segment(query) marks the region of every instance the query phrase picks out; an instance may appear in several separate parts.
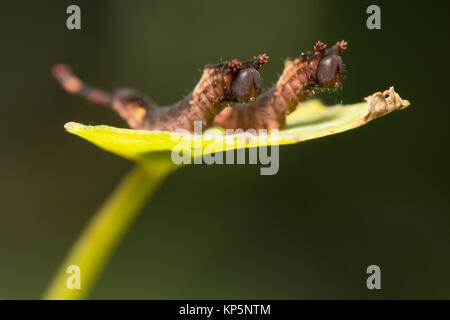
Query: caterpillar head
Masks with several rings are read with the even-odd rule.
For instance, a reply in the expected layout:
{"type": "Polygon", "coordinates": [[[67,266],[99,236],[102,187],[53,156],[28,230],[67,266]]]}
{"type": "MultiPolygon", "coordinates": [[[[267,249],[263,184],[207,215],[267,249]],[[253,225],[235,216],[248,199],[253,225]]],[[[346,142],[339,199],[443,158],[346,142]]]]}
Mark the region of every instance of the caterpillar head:
{"type": "Polygon", "coordinates": [[[242,63],[242,64],[237,74],[234,78],[231,84],[231,93],[236,100],[241,103],[249,103],[254,102],[261,91],[262,86],[261,85],[262,81],[258,69],[264,64],[268,62],[269,57],[265,54],[256,56],[250,61],[242,63]]]}
{"type": "Polygon", "coordinates": [[[233,96],[238,102],[243,103],[247,103],[254,102],[259,94],[261,90],[261,77],[258,71],[254,67],[244,69],[240,70],[238,74],[232,83],[231,88],[231,92],[233,96]]]}
{"type": "Polygon", "coordinates": [[[343,40],[338,42],[330,49],[325,49],[326,45],[319,41],[314,48],[315,52],[320,52],[323,56],[319,64],[317,71],[317,81],[321,87],[332,87],[336,88],[340,87],[343,79],[344,73],[344,69],[342,59],[339,53],[347,49],[347,42],[343,40]]]}

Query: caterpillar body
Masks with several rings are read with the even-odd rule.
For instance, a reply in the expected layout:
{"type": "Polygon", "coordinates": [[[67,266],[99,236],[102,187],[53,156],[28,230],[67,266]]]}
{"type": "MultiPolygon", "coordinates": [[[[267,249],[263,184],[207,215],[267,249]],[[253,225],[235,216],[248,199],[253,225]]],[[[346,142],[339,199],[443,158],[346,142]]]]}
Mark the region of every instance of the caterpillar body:
{"type": "Polygon", "coordinates": [[[320,41],[316,42],[313,52],[302,53],[299,57],[286,59],[283,72],[275,86],[260,96],[261,80],[258,69],[269,60],[266,54],[260,55],[247,62],[241,62],[236,59],[214,65],[206,65],[200,80],[192,92],[187,97],[171,106],[159,107],[146,96],[131,89],[119,89],[113,94],[89,87],[73,74],[67,65],[56,65],[53,69],[53,74],[68,92],[80,95],[96,103],[109,106],[128,122],[129,126],[134,129],[174,131],[180,129],[194,130],[194,121],[202,121],[203,130],[215,124],[227,129],[279,129],[285,126],[286,115],[293,111],[301,101],[318,92],[340,88],[342,84],[344,70],[340,53],[347,48],[347,41],[338,41],[332,48],[327,49],[325,44],[320,41]]]}
{"type": "Polygon", "coordinates": [[[172,106],[160,107],[146,96],[132,89],[126,88],[118,89],[112,94],[91,87],[85,84],[74,74],[69,66],[64,64],[55,65],[52,70],[53,75],[69,93],[77,94],[92,102],[110,107],[128,122],[129,126],[134,129],[174,131],[178,129],[194,130],[194,121],[202,121],[204,129],[211,126],[214,116],[226,107],[236,103],[248,103],[255,100],[261,89],[261,80],[258,70],[263,64],[267,63],[269,58],[266,54],[262,54],[249,61],[241,62],[235,59],[214,65],[208,65],[204,67],[202,76],[191,94],[172,106]]]}

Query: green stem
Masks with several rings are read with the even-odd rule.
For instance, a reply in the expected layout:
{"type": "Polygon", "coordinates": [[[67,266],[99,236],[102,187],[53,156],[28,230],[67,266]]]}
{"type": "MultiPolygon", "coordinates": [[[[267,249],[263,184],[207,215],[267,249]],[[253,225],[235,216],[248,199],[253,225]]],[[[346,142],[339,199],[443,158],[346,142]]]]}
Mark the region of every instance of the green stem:
{"type": "Polygon", "coordinates": [[[127,175],[91,220],[54,277],[43,299],[83,299],[88,294],[112,253],[143,207],[157,189],[160,184],[170,172],[176,168],[170,160],[170,155],[162,154],[153,157],[151,165],[138,165],[127,175]],[[81,283],[80,289],[68,289],[67,282],[72,273],[65,273],[70,265],[79,266],[81,283]]]}

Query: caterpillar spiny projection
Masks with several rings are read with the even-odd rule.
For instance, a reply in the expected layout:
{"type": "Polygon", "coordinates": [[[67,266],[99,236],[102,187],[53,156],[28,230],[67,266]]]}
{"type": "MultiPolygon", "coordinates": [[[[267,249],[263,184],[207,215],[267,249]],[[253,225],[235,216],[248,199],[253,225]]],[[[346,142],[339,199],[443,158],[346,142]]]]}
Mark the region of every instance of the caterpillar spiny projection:
{"type": "Polygon", "coordinates": [[[174,131],[180,129],[194,130],[194,121],[202,121],[202,130],[214,125],[219,125],[227,129],[276,129],[284,127],[286,115],[293,111],[300,101],[318,92],[340,88],[343,80],[343,65],[340,53],[348,47],[346,41],[340,41],[328,50],[323,42],[319,41],[315,44],[313,52],[302,53],[299,57],[286,60],[283,73],[274,87],[258,97],[261,90],[261,79],[258,70],[269,58],[266,54],[260,55],[247,62],[241,62],[236,59],[214,65],[208,65],[204,67],[202,76],[192,93],[172,106],[160,107],[144,95],[132,89],[118,89],[112,94],[87,86],[73,74],[69,66],[60,64],[53,67],[52,72],[55,77],[69,93],[80,95],[93,102],[111,107],[115,111],[134,129],[174,131]]]}

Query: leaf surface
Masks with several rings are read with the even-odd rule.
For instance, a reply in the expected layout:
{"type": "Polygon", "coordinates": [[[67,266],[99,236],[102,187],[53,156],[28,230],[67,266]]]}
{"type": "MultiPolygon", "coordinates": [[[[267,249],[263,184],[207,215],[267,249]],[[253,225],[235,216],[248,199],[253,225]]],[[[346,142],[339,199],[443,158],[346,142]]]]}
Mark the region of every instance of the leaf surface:
{"type": "Polygon", "coordinates": [[[371,113],[371,106],[366,102],[350,105],[337,105],[330,107],[325,106],[318,100],[311,100],[304,103],[288,116],[286,127],[278,132],[257,135],[246,132],[226,134],[224,129],[217,127],[210,128],[201,135],[177,132],[136,130],[112,127],[106,125],[88,126],[73,122],[69,122],[65,126],[67,131],[83,138],[104,149],[134,161],[146,162],[152,154],[184,148],[192,150],[192,156],[236,149],[260,146],[292,144],[342,132],[356,128],[374,119],[371,113]]]}

